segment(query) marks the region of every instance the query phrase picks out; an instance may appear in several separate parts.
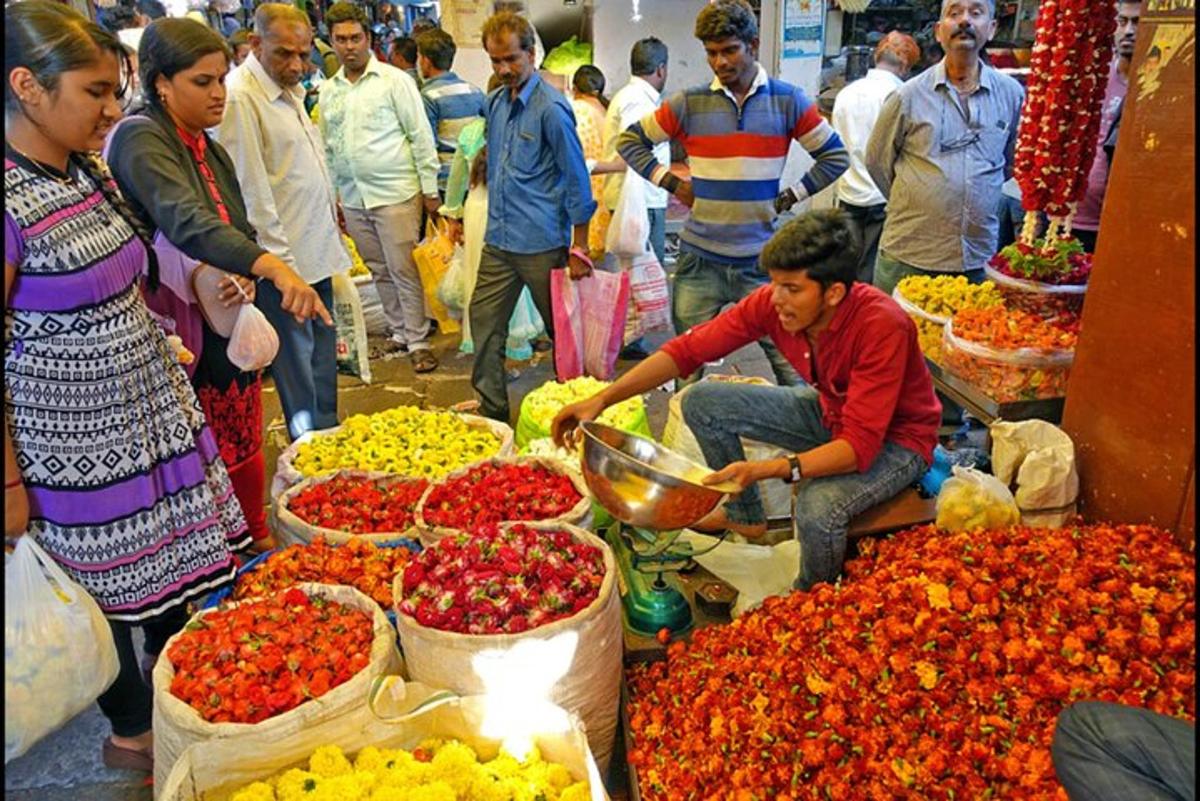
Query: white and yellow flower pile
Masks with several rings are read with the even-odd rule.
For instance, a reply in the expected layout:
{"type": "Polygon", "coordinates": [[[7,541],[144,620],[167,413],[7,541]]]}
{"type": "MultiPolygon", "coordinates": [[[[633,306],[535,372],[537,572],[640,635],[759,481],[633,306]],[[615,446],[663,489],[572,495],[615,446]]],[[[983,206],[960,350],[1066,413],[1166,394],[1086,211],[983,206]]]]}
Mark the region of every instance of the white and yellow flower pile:
{"type": "Polygon", "coordinates": [[[589,801],[588,783],[574,781],[565,766],[543,760],[535,747],[523,763],[502,750],[495,759],[481,762],[473,748],[457,740],[426,740],[414,751],[371,747],[363,748],[351,762],[337,745],[320,746],[310,757],[307,770],[295,768],[237,790],[229,801],[538,801],[589,801]]]}
{"type": "MultiPolygon", "coordinates": [[[[549,381],[531,392],[527,397],[523,406],[539,429],[548,431],[556,415],[564,406],[590,397],[610,384],[588,376],[581,376],[562,383],[549,381]]],[[[639,394],[606,409],[597,420],[619,429],[626,430],[635,425],[644,411],[644,401],[639,394]]]]}

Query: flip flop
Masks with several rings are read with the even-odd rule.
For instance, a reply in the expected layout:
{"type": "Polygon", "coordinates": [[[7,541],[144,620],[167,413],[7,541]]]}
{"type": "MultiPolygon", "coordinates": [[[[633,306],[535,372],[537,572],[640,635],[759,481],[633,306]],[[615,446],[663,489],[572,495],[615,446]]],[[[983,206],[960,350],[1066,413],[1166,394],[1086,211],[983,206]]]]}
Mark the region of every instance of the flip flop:
{"type": "Polygon", "coordinates": [[[416,373],[426,373],[435,370],[439,365],[438,361],[431,350],[423,348],[410,352],[410,357],[412,362],[413,368],[416,373]]]}
{"type": "Polygon", "coordinates": [[[102,759],[105,766],[110,769],[123,770],[132,770],[153,773],[154,763],[152,752],[117,746],[110,737],[106,737],[102,746],[102,759]]]}

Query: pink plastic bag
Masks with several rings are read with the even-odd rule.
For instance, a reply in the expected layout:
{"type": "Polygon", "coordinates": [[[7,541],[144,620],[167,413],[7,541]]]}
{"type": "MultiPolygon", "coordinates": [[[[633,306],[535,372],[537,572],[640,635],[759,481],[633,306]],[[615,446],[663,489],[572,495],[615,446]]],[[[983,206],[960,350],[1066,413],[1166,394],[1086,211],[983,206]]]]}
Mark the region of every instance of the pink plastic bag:
{"type": "Polygon", "coordinates": [[[629,270],[631,297],[638,336],[654,331],[669,330],[672,326],[668,285],[666,274],[652,251],[632,259],[632,264],[629,270]]]}
{"type": "Polygon", "coordinates": [[[618,354],[621,348],[630,294],[630,278],[627,272],[613,273],[596,270],[589,276],[577,281],[570,279],[566,269],[551,270],[551,294],[554,322],[554,342],[555,364],[558,380],[564,381],[586,374],[601,380],[611,380],[618,354]]]}

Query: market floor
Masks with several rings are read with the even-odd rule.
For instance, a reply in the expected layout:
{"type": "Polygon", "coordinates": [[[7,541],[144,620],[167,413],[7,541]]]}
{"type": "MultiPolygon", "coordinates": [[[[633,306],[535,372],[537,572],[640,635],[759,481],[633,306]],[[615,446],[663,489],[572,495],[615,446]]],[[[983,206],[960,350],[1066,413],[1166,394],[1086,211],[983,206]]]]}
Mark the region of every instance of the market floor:
{"type": "MultiPolygon", "coordinates": [[[[101,762],[100,745],[110,729],[95,704],[19,758],[5,765],[5,801],[152,801],[153,793],[140,773],[107,770],[101,762]]],[[[433,344],[441,365],[434,373],[416,375],[406,355],[379,357],[382,341],[372,339],[372,384],[366,385],[353,376],[339,375],[339,418],[358,413],[371,413],[402,404],[444,408],[473,398],[470,380],[472,357],[457,353],[457,335],[437,335],[433,344]]],[[[550,352],[536,353],[530,362],[509,362],[512,407],[515,416],[521,397],[554,376],[550,352]]],[[[277,395],[268,380],[263,403],[267,430],[266,455],[269,475],[287,439],[277,395]]],[[[709,372],[770,376],[768,364],[760,349],[753,344],[709,368],[709,372]]],[[[647,397],[648,412],[654,434],[660,436],[666,420],[668,393],[656,390],[647,397]]],[[[625,798],[624,778],[618,768],[608,784],[614,801],[625,798]]],[[[624,758],[618,736],[618,752],[614,754],[613,765],[623,766],[624,758]]],[[[650,336],[647,343],[655,348],[665,340],[665,335],[650,336]]],[[[631,364],[621,363],[617,369],[626,370],[631,364]]]]}

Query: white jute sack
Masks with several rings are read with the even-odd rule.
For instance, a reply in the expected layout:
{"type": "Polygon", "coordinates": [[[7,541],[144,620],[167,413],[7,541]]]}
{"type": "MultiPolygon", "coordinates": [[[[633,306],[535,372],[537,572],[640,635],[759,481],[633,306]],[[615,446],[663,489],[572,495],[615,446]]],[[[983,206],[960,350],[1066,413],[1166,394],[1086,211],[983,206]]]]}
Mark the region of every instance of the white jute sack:
{"type": "MultiPolygon", "coordinates": [[[[362,706],[374,677],[403,672],[403,663],[396,647],[394,630],[380,605],[354,587],[313,583],[302,583],[294,585],[310,596],[316,595],[366,612],[372,617],[374,634],[369,662],[358,674],[324,694],[280,715],[255,723],[210,723],[193,708],[169,691],[176,671],[166,655],[173,644],[186,630],[173,636],[167,643],[153,670],[154,785],[156,799],[161,798],[161,791],[173,766],[185,749],[196,743],[211,741],[225,741],[232,752],[247,755],[251,749],[241,742],[258,743],[284,739],[306,731],[316,724],[343,716],[362,706]]],[[[197,612],[193,621],[215,612],[216,608],[197,612]]],[[[249,599],[229,606],[253,602],[249,599]]]]}
{"type": "MultiPolygon", "coordinates": [[[[700,465],[708,465],[694,434],[684,420],[681,406],[683,396],[690,390],[690,385],[672,396],[668,402],[668,418],[663,431],[662,442],[664,446],[700,465]]],[[[757,482],[767,518],[789,518],[791,514],[791,485],[780,480],[772,479],[757,482]]],[[[785,448],[742,438],[746,459],[750,461],[774,459],[787,452],[785,448]]],[[[756,385],[771,386],[771,382],[761,378],[744,376],[709,375],[702,378],[700,382],[719,381],[756,385]]]]}
{"type": "Polygon", "coordinates": [[[475,635],[441,631],[421,626],[414,618],[400,611],[403,574],[398,575],[393,584],[396,609],[396,625],[411,680],[449,689],[462,695],[490,694],[500,697],[517,709],[547,700],[582,718],[590,747],[602,772],[608,771],[619,709],[623,651],[622,621],[614,555],[605,541],[582,529],[563,524],[519,523],[533,529],[568,530],[576,540],[602,549],[606,574],[596,599],[579,613],[519,634],[475,635]]]}
{"type": "MultiPolygon", "coordinates": [[[[569,511],[557,517],[534,522],[574,525],[584,529],[590,529],[592,521],[592,498],[581,473],[558,458],[526,455],[505,458],[497,457],[474,463],[449,474],[439,482],[431,483],[418,503],[415,515],[415,528],[423,546],[428,547],[447,536],[467,533],[459,529],[432,525],[425,520],[424,513],[427,499],[439,483],[455,479],[484,464],[531,464],[540,465],[555,473],[566,474],[582,498],[569,511]]],[[[522,521],[501,521],[506,522],[526,522],[522,521]]]]}
{"type": "Polygon", "coordinates": [[[332,544],[344,543],[353,539],[359,539],[374,543],[390,542],[401,538],[416,539],[418,533],[415,525],[401,532],[355,533],[309,524],[289,509],[292,499],[310,487],[324,483],[338,477],[371,479],[386,483],[404,482],[414,480],[402,476],[376,471],[342,470],[330,474],[304,479],[289,488],[280,496],[275,505],[274,529],[282,545],[307,544],[319,537],[332,544]]]}
{"type": "MultiPolygon", "coordinates": [[[[307,769],[309,756],[319,747],[336,743],[351,760],[364,747],[414,749],[427,738],[457,739],[472,747],[483,761],[494,758],[509,727],[496,727],[493,699],[474,696],[437,704],[443,693],[420,683],[398,683],[402,698],[387,700],[386,707],[409,713],[388,721],[376,717],[368,707],[366,694],[355,708],[345,715],[276,737],[254,735],[241,741],[219,740],[197,743],[184,751],[163,784],[158,801],[226,801],[240,788],[296,767],[307,769]]],[[[564,765],[576,781],[588,781],[591,801],[609,801],[599,771],[577,717],[556,706],[547,704],[536,725],[517,727],[528,732],[544,760],[564,765]]],[[[518,724],[531,723],[523,718],[518,724]]]]}
{"type": "MultiPolygon", "coordinates": [[[[337,426],[326,429],[310,431],[293,441],[280,455],[277,460],[276,471],[271,482],[271,499],[273,504],[277,502],[282,493],[305,477],[292,464],[300,446],[316,437],[332,434],[338,431],[342,426],[337,426]]],[[[499,451],[493,456],[506,457],[514,454],[514,433],[511,427],[504,423],[480,416],[463,414],[462,419],[469,427],[486,429],[500,440],[499,451]]]]}

